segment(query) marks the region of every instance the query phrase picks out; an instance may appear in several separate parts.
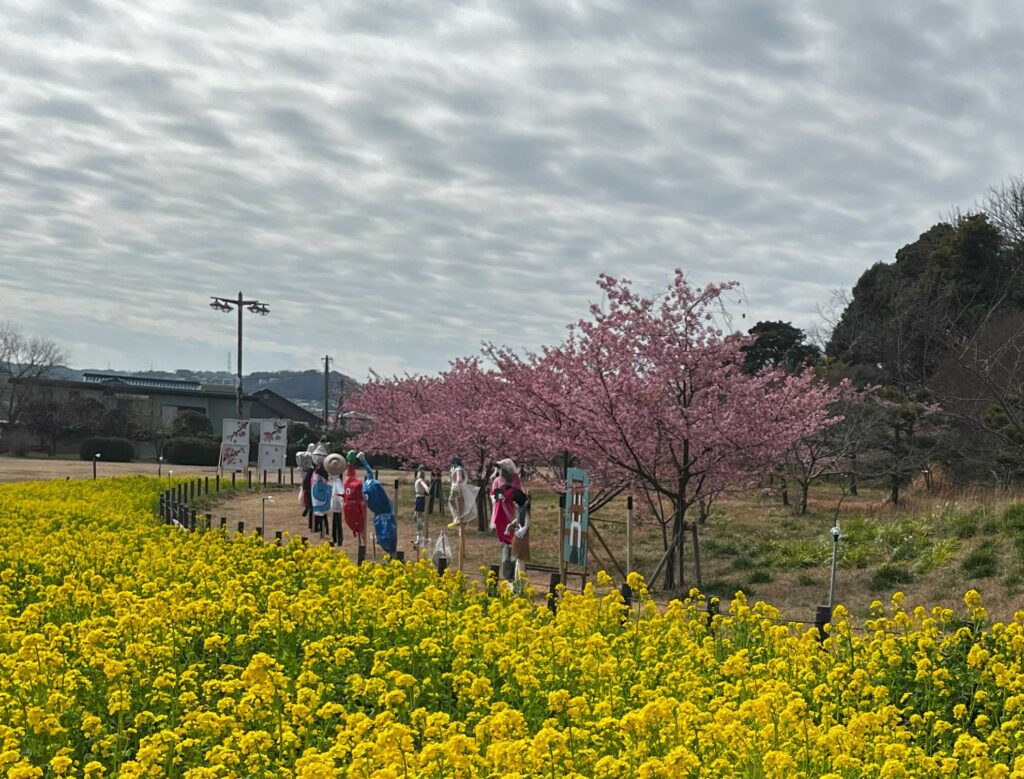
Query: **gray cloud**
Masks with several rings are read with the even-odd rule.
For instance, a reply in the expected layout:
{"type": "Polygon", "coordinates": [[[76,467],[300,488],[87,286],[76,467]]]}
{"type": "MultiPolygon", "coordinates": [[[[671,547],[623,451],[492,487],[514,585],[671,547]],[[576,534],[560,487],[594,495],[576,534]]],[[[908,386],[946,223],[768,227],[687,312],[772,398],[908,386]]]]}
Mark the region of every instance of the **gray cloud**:
{"type": "Polygon", "coordinates": [[[1018,139],[1024,112],[1017,97],[1023,24],[995,3],[818,4],[655,0],[639,5],[619,0],[558,4],[532,0],[321,2],[282,0],[133,4],[104,0],[67,4],[52,0],[5,7],[0,40],[0,317],[69,344],[79,365],[221,367],[234,343],[233,321],[206,308],[208,296],[244,290],[271,302],[272,316],[247,324],[247,367],[310,367],[327,351],[345,371],[438,369],[451,357],[475,352],[482,338],[533,347],[560,339],[565,323],[585,314],[598,272],[632,277],[645,292],[655,291],[679,265],[697,282],[736,278],[745,285],[736,323],[779,317],[810,325],[819,302],[929,227],[953,203],[968,206],[990,185],[1024,167],[1018,139]]]}

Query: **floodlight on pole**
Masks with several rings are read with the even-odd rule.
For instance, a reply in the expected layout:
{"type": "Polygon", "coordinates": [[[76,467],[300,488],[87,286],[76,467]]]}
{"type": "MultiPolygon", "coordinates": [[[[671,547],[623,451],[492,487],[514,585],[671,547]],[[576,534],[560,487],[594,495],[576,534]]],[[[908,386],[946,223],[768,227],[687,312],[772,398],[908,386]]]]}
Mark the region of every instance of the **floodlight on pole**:
{"type": "Polygon", "coordinates": [[[236,388],[236,417],[242,419],[242,349],[243,327],[243,314],[245,309],[261,316],[267,316],[269,312],[269,306],[261,301],[245,299],[243,294],[240,290],[236,299],[217,297],[211,297],[210,307],[215,310],[227,313],[237,310],[237,365],[236,388]]]}

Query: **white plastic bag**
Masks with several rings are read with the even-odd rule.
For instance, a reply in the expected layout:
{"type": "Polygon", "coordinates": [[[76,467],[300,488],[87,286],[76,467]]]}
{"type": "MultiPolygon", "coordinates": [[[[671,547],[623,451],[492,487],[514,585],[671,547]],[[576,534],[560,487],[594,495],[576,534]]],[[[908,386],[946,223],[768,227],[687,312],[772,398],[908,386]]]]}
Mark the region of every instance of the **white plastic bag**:
{"type": "Polygon", "coordinates": [[[441,532],[435,543],[431,558],[435,568],[442,557],[450,562],[452,559],[452,553],[445,533],[441,532]]]}

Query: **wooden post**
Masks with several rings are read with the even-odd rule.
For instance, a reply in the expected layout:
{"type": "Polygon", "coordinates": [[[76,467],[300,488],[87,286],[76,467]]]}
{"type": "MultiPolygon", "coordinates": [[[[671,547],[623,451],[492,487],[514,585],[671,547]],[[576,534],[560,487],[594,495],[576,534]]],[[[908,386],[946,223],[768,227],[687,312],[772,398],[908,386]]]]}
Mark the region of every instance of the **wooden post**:
{"type": "Polygon", "coordinates": [[[295,482],[294,481],[294,467],[290,467],[289,469],[290,475],[290,486],[294,486],[295,482]]]}
{"type": "Polygon", "coordinates": [[[209,476],[204,476],[204,494],[208,495],[210,491],[210,483],[209,476]]]}
{"type": "Polygon", "coordinates": [[[225,516],[221,516],[220,519],[220,529],[225,531],[226,527],[226,521],[227,521],[225,516]]]}
{"type": "Polygon", "coordinates": [[[277,474],[277,482],[278,486],[282,486],[283,482],[283,473],[282,469],[278,469],[277,474]]]}
{"type": "Polygon", "coordinates": [[[215,491],[219,493],[221,489],[221,476],[219,471],[215,477],[215,491]]]}
{"type": "Polygon", "coordinates": [[[632,555],[632,522],[633,498],[631,494],[627,499],[626,534],[626,574],[633,572],[632,555]]]}
{"type": "Polygon", "coordinates": [[[247,467],[246,471],[247,477],[247,486],[251,491],[252,485],[252,470],[247,467]]]}
{"type": "Polygon", "coordinates": [[[212,512],[206,512],[205,517],[205,529],[208,530],[212,527],[212,512]]]}
{"type": "Polygon", "coordinates": [[[236,485],[236,472],[232,471],[231,476],[231,485],[232,489],[235,489],[236,485]]]}
{"type": "Polygon", "coordinates": [[[567,567],[564,555],[565,512],[567,497],[567,492],[563,492],[559,498],[559,511],[558,536],[557,540],[558,546],[559,574],[559,581],[563,582],[567,581],[567,567]]]}
{"type": "Polygon", "coordinates": [[[397,477],[394,481],[394,498],[393,505],[394,515],[397,523],[399,503],[399,480],[397,477]]]}
{"type": "Polygon", "coordinates": [[[465,535],[464,531],[465,527],[464,523],[460,521],[458,529],[459,539],[459,572],[462,573],[464,568],[464,563],[466,550],[465,543],[465,535]]]}
{"type": "Polygon", "coordinates": [[[267,471],[264,469],[262,473],[262,486],[265,488],[267,485],[267,471]]]}

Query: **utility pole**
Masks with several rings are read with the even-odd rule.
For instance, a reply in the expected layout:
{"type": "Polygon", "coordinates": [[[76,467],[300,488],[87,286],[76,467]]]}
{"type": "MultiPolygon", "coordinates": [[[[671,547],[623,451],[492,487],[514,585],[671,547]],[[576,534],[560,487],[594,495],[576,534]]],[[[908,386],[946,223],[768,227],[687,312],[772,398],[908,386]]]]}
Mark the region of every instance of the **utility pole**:
{"type": "Polygon", "coordinates": [[[326,432],[328,425],[329,383],[330,377],[329,372],[332,359],[328,354],[323,357],[324,367],[324,389],[323,412],[323,427],[326,432]]]}
{"type": "Polygon", "coordinates": [[[236,299],[217,297],[211,297],[210,307],[216,310],[228,313],[237,308],[237,365],[236,388],[236,417],[242,419],[242,351],[243,329],[243,309],[247,308],[250,312],[265,316],[269,314],[269,306],[257,300],[246,300],[240,290],[236,299]]]}

